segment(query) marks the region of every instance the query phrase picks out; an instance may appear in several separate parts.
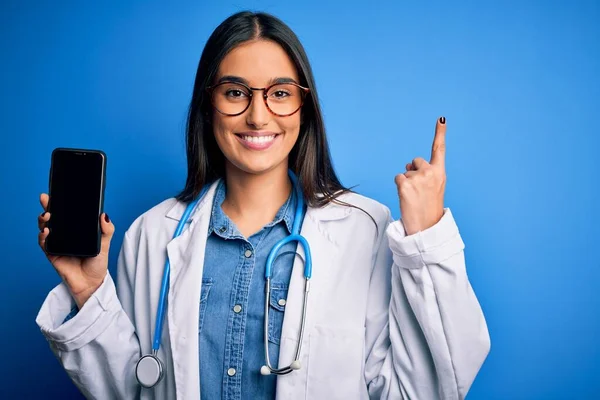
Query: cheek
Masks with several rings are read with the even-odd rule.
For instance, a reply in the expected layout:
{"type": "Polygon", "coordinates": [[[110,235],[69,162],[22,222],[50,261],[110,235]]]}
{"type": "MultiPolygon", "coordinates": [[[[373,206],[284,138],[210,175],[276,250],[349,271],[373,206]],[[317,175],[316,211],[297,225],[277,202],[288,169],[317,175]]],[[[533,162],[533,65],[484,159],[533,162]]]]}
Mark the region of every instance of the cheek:
{"type": "Polygon", "coordinates": [[[212,125],[215,135],[220,134],[222,135],[227,130],[228,122],[222,115],[216,112],[214,112],[212,116],[212,125]]]}
{"type": "Polygon", "coordinates": [[[299,135],[301,118],[299,114],[288,117],[286,120],[285,118],[280,121],[280,127],[286,132],[287,140],[295,143],[299,135]]]}
{"type": "Polygon", "coordinates": [[[224,118],[221,114],[215,113],[212,120],[213,121],[212,126],[214,136],[217,143],[220,148],[223,152],[227,152],[227,148],[231,146],[230,143],[232,138],[228,133],[232,132],[236,122],[234,117],[224,118]]]}

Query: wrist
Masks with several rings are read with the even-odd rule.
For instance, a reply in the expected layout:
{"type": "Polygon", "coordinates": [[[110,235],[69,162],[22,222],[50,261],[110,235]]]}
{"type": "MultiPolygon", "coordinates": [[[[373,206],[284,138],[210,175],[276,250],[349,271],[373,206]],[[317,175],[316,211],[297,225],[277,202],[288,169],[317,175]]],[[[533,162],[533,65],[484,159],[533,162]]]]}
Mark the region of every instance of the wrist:
{"type": "Polygon", "coordinates": [[[93,285],[84,290],[74,293],[72,291],[72,296],[77,306],[78,310],[80,310],[89,299],[98,289],[101,286],[102,282],[93,285]]]}
{"type": "Polygon", "coordinates": [[[434,216],[432,216],[426,220],[413,220],[409,218],[407,219],[402,219],[402,221],[406,235],[409,236],[428,229],[436,225],[442,218],[444,214],[444,210],[443,208],[434,216]]]}

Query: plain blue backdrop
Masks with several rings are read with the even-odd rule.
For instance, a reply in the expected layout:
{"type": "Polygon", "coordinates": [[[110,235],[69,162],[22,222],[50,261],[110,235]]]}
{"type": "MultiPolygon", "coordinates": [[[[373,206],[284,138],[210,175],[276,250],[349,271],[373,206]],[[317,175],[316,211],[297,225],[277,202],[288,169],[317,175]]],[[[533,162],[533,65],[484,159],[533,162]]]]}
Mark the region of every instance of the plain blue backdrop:
{"type": "Polygon", "coordinates": [[[397,219],[400,215],[393,179],[414,156],[429,157],[436,117],[447,116],[447,204],[453,211],[465,242],[468,273],[487,317],[493,348],[470,392],[469,399],[600,399],[599,295],[598,211],[600,56],[600,2],[594,1],[428,2],[427,6],[406,2],[339,4],[311,0],[286,4],[237,0],[194,3],[102,2],[102,6],[79,2],[3,2],[0,9],[0,133],[2,138],[0,215],[3,277],[0,284],[2,362],[0,366],[0,398],[80,398],[36,326],[35,317],[46,295],[60,280],[37,246],[38,194],[47,190],[50,151],[57,146],[103,149],[108,155],[106,209],[117,226],[110,263],[112,273],[125,228],[141,213],[181,189],[185,179],[184,125],[199,56],[210,33],[227,16],[240,9],[264,10],[278,15],[294,29],[307,49],[316,77],[335,165],[344,184],[389,206],[397,219]]]}

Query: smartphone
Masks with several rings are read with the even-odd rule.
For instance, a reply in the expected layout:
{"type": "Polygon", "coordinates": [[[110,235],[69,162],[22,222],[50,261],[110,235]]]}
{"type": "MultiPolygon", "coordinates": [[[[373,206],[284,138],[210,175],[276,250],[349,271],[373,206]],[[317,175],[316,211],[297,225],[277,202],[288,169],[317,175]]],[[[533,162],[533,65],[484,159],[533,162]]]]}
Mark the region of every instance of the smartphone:
{"type": "Polygon", "coordinates": [[[49,182],[49,199],[48,210],[51,214],[48,224],[50,232],[46,239],[45,248],[47,253],[53,255],[84,257],[94,257],[99,254],[101,243],[101,230],[99,217],[103,213],[107,155],[101,150],[91,150],[67,148],[57,148],[52,152],[49,182]]]}

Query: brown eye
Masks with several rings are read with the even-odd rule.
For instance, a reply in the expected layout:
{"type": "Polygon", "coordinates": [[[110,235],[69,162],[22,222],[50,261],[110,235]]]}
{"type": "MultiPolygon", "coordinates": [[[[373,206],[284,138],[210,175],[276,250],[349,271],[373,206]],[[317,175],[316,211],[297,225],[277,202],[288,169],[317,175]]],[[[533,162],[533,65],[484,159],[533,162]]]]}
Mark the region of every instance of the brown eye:
{"type": "Polygon", "coordinates": [[[247,100],[249,96],[248,89],[241,85],[233,83],[224,83],[219,85],[216,89],[215,93],[217,96],[227,100],[228,101],[236,101],[247,100]]]}
{"type": "Polygon", "coordinates": [[[231,89],[227,91],[226,90],[225,95],[228,97],[242,97],[246,95],[244,92],[238,89],[231,89]]]}
{"type": "Polygon", "coordinates": [[[271,94],[271,96],[278,99],[282,99],[286,97],[291,95],[291,93],[281,90],[279,90],[271,94]]]}
{"type": "Polygon", "coordinates": [[[269,100],[274,101],[281,102],[285,101],[286,102],[297,96],[300,96],[300,92],[298,87],[294,85],[288,84],[281,84],[272,87],[268,92],[268,96],[269,100]]]}

